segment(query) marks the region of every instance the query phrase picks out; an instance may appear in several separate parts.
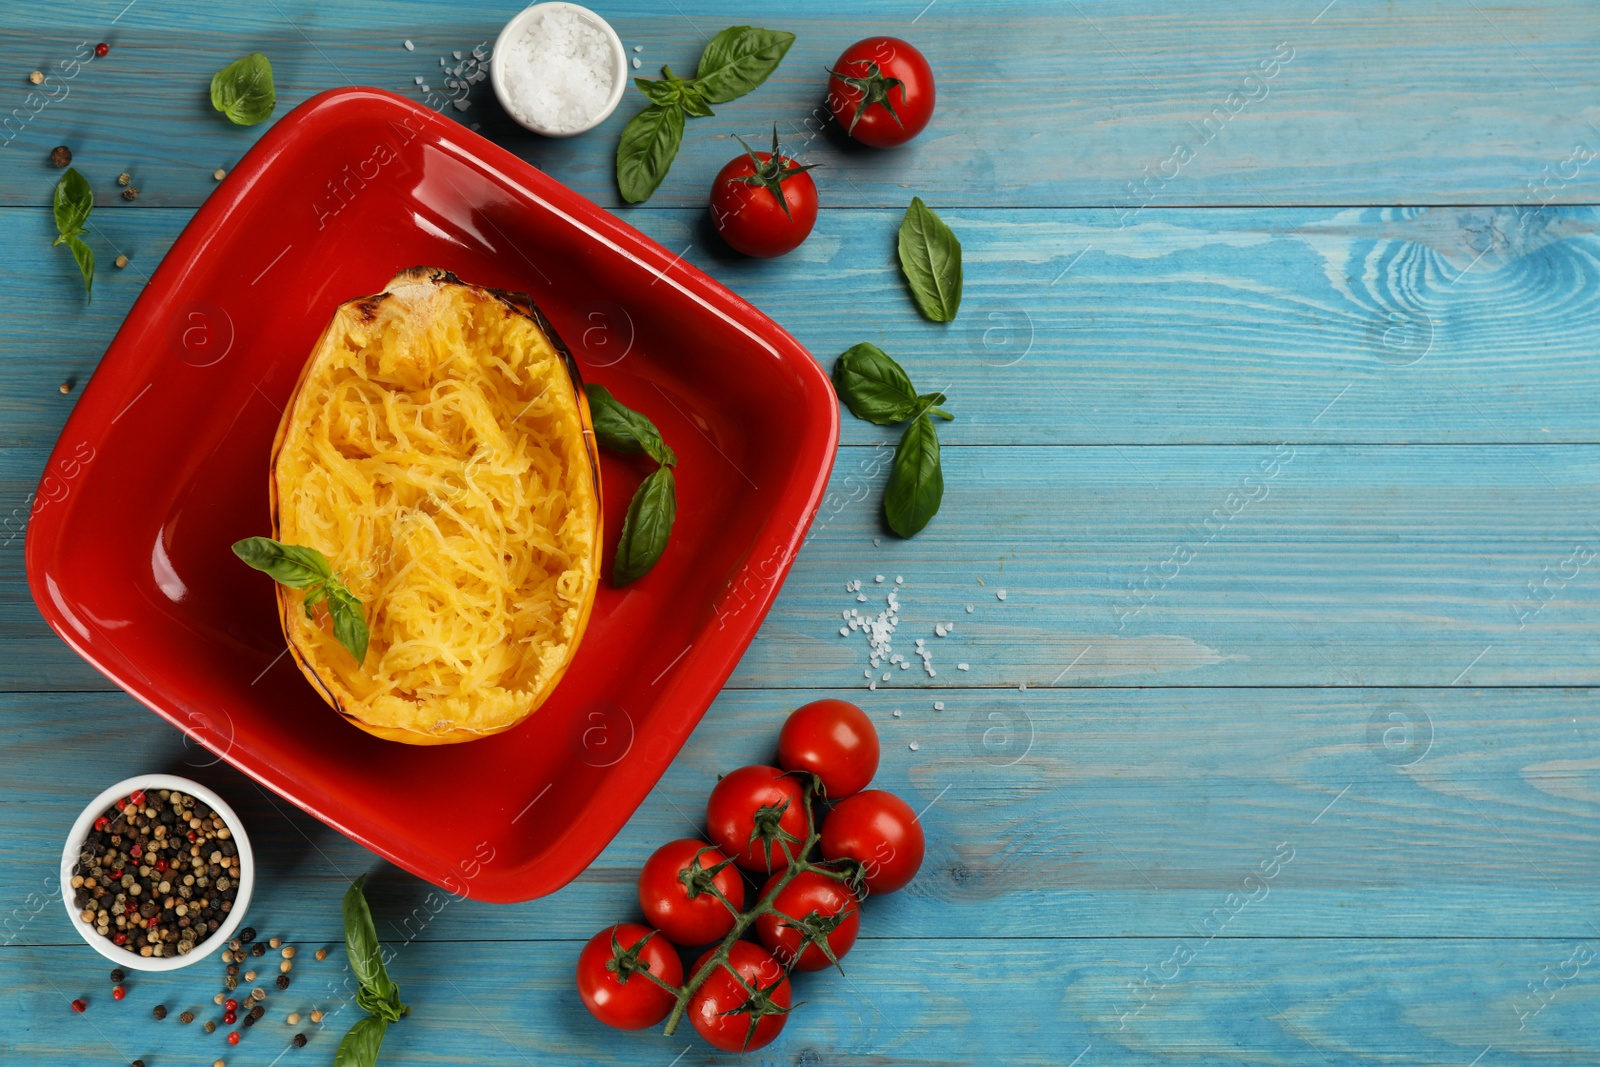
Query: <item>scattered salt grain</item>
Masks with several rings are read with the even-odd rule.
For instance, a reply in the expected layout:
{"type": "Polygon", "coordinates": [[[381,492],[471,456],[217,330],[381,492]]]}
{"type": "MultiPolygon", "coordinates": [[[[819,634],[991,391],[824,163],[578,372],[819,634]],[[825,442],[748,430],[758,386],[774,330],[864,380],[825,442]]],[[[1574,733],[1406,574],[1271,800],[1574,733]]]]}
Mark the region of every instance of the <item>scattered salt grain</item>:
{"type": "Polygon", "coordinates": [[[858,594],[856,598],[858,602],[866,602],[867,598],[864,594],[858,594]]]}
{"type": "Polygon", "coordinates": [[[891,674],[885,671],[882,675],[880,680],[884,682],[890,681],[891,674]]]}
{"type": "Polygon", "coordinates": [[[873,541],[874,546],[877,547],[881,545],[880,539],[875,537],[873,541]]]}
{"type": "Polygon", "coordinates": [[[897,575],[895,579],[895,585],[903,585],[904,581],[903,576],[897,575]]]}
{"type": "Polygon", "coordinates": [[[961,671],[969,671],[969,666],[967,663],[963,662],[957,664],[957,669],[961,671]]]}
{"type": "Polygon", "coordinates": [[[941,701],[935,701],[932,708],[936,711],[941,711],[945,709],[945,704],[941,701]]]}
{"type": "Polygon", "coordinates": [[[876,575],[874,579],[875,583],[880,584],[885,581],[885,576],[880,574],[876,575]]]}
{"type": "Polygon", "coordinates": [[[967,604],[965,608],[966,613],[974,613],[974,605],[967,604]]]}
{"type": "Polygon", "coordinates": [[[461,60],[463,57],[461,51],[452,51],[452,57],[457,60],[461,60]]]}
{"type": "Polygon", "coordinates": [[[504,71],[504,86],[513,115],[524,123],[554,132],[573,131],[586,125],[605,108],[617,76],[608,38],[601,28],[570,8],[551,8],[531,22],[495,61],[504,71]]]}
{"type": "Polygon", "coordinates": [[[920,746],[917,742],[910,742],[908,748],[912,751],[918,751],[920,746]]]}
{"type": "Polygon", "coordinates": [[[644,46],[640,45],[636,45],[632,48],[635,53],[642,52],[644,46]]]}
{"type": "Polygon", "coordinates": [[[848,628],[841,628],[839,631],[840,636],[846,637],[850,634],[848,628]]]}
{"type": "Polygon", "coordinates": [[[869,690],[875,691],[878,683],[874,679],[874,681],[869,682],[869,690]]]}
{"type": "Polygon", "coordinates": [[[424,82],[423,76],[415,76],[414,80],[415,84],[421,86],[424,82]]]}
{"type": "Polygon", "coordinates": [[[945,637],[947,632],[943,623],[935,625],[935,632],[938,637],[945,637]]]}
{"type": "Polygon", "coordinates": [[[901,717],[902,713],[901,709],[896,708],[892,712],[893,717],[901,717]]]}
{"type": "Polygon", "coordinates": [[[408,39],[404,41],[404,46],[407,51],[415,51],[415,46],[411,40],[408,39]]]}
{"type": "Polygon", "coordinates": [[[863,670],[864,677],[870,679],[872,676],[872,672],[869,670],[863,670]]]}
{"type": "Polygon", "coordinates": [[[631,61],[633,69],[640,69],[642,65],[641,59],[637,56],[634,56],[631,61]]]}
{"type": "Polygon", "coordinates": [[[1004,589],[999,589],[996,593],[997,600],[1001,601],[1005,601],[1007,597],[1007,591],[1004,589]]]}

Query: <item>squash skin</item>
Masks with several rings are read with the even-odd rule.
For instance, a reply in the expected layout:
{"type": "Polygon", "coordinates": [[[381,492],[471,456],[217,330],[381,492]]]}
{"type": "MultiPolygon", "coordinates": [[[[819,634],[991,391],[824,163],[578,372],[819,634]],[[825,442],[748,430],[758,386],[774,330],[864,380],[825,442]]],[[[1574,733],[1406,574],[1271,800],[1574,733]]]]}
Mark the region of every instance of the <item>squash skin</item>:
{"type": "Polygon", "coordinates": [[[307,359],[280,419],[270,454],[268,484],[273,539],[281,539],[282,515],[278,468],[283,449],[296,417],[298,404],[330,334],[340,326],[343,312],[352,308],[370,322],[384,300],[393,299],[393,290],[410,285],[461,286],[502,305],[508,313],[528,319],[546,338],[562,360],[582,429],[595,522],[587,566],[590,581],[575,621],[567,657],[533,695],[526,710],[515,720],[483,730],[463,727],[425,732],[366,721],[357,713],[356,703],[342,686],[320,675],[307,653],[296,640],[292,618],[301,611],[301,593],[275,582],[280,625],[288,648],[303,675],[330,706],[355,727],[380,738],[415,745],[442,745],[475,740],[514,728],[538,710],[560,682],[576,654],[590,618],[598,585],[603,547],[603,517],[599,452],[587,397],[576,362],[569,349],[527,294],[470,285],[448,270],[421,266],[401,271],[377,294],[345,302],[335,313],[307,359]]]}

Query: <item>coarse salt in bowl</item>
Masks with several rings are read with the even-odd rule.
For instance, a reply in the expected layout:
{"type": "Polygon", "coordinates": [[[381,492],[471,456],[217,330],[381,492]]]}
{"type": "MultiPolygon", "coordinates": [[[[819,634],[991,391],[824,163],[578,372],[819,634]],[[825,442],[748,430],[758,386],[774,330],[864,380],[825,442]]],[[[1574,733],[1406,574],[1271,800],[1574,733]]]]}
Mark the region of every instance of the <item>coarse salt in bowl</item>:
{"type": "Polygon", "coordinates": [[[549,137],[567,137],[590,130],[605,120],[617,107],[628,81],[627,54],[619,37],[605,20],[577,3],[551,2],[531,5],[509,21],[496,39],[491,64],[491,81],[502,107],[519,125],[549,137]]]}
{"type": "Polygon", "coordinates": [[[74,824],[65,841],[60,870],[62,896],[73,928],[101,955],[123,968],[141,971],[168,971],[183,968],[211,955],[230,940],[242,922],[253,892],[255,872],[253,851],[243,826],[234,810],[215,792],[190,779],[168,774],[143,774],[118,782],[106,789],[87,805],[74,824]],[[198,799],[219,815],[230,831],[240,863],[236,894],[227,918],[216,931],[201,941],[187,954],[158,957],[145,957],[117,946],[83,922],[73,902],[72,869],[79,860],[81,848],[95,821],[114,801],[137,789],[151,791],[165,789],[180,792],[198,799]]]}

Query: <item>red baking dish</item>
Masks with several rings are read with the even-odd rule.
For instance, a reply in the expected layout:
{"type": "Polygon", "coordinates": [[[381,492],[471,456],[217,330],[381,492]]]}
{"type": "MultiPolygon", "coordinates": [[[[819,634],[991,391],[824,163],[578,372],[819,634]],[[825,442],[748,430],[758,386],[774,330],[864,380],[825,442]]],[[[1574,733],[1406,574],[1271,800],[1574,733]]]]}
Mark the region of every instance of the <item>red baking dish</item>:
{"type": "MultiPolygon", "coordinates": [[[[478,135],[386,91],[355,87],[321,94],[286,115],[223,181],[169,251],[88,383],[47,464],[28,529],[26,563],[32,593],[47,622],[83,657],[153,710],[277,793],[405,869],[455,892],[502,903],[548,894],[578,875],[613,837],[663,772],[728,677],[774,598],[822,495],[837,446],[838,412],[829,380],[808,351],[754,307],[617,218],[478,135]],[[378,291],[399,268],[441,266],[474,283],[530,293],[574,353],[583,374],[650,416],[679,454],[679,510],[669,549],[651,574],[622,590],[603,586],[578,655],[550,701],[514,731],[467,744],[422,748],[378,740],[341,721],[285,656],[270,583],[232,556],[232,541],[268,531],[267,460],[280,412],[316,339],[339,302],[378,291]]],[[[608,557],[633,490],[648,468],[607,456],[603,469],[608,557]]]]}

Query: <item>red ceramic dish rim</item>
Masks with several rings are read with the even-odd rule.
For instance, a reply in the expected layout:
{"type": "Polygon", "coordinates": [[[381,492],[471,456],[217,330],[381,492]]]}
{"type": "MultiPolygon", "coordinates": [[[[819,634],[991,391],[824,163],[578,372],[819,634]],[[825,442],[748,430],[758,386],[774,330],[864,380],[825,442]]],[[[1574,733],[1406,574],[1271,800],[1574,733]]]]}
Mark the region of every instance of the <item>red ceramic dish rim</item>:
{"type": "MultiPolygon", "coordinates": [[[[660,277],[703,308],[780,352],[827,402],[825,417],[813,406],[800,452],[821,455],[821,462],[803,462],[798,469],[816,472],[785,484],[749,550],[746,560],[778,560],[775,572],[755,584],[743,632],[696,642],[659,701],[696,709],[660,756],[591,800],[591,808],[612,828],[602,837],[581,819],[550,841],[536,860],[513,867],[486,867],[472,885],[471,897],[498,902],[519,901],[558,889],[584,870],[609,842],[660,777],[739,661],[775,598],[823,497],[837,450],[840,418],[830,379],[807,349],[753,305],[620,219],[494,143],[398,95],[368,86],[328,90],[299,105],[267,131],[193,216],[156,269],[106,352],[114,352],[123,336],[150,329],[175,280],[248,197],[252,185],[305,128],[326,114],[360,108],[377,119],[398,113],[440,123],[439,146],[478,163],[517,195],[570,219],[593,238],[660,277]]],[[[83,659],[156,713],[184,730],[177,714],[164,706],[162,690],[119,673],[66,621],[70,610],[58,602],[50,574],[56,535],[79,500],[76,495],[38,510],[28,524],[24,557],[30,592],[47,623],[83,659]]],[[[143,376],[145,364],[123,359],[95,371],[46,461],[44,480],[73,440],[102,445],[116,404],[122,397],[121,380],[143,376]]],[[[453,872],[433,869],[402,842],[375,841],[321,802],[282,792],[291,802],[340,832],[422,878],[443,885],[453,872]]],[[[268,771],[236,748],[222,748],[203,735],[196,740],[264,786],[279,792],[268,771]]],[[[752,564],[747,562],[731,579],[736,587],[752,564]]]]}

